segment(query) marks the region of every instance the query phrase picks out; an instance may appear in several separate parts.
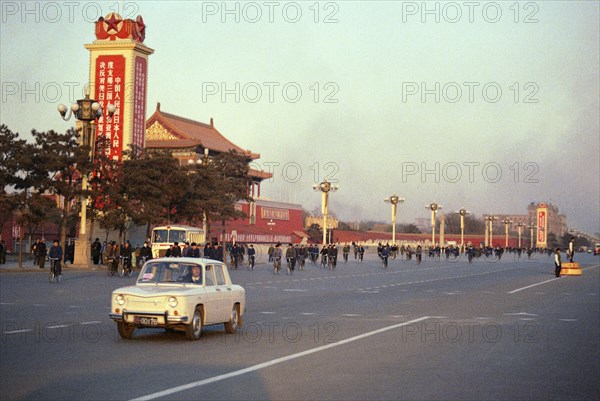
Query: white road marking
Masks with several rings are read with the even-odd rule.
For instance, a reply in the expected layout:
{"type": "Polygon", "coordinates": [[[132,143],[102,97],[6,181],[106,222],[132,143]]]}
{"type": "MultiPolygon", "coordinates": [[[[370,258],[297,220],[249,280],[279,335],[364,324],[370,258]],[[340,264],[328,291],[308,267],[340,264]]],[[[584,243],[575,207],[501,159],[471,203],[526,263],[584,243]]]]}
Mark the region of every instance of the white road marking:
{"type": "Polygon", "coordinates": [[[67,325],[54,325],[52,326],[48,326],[45,328],[50,329],[63,328],[70,327],[67,325]]]}
{"type": "Polygon", "coordinates": [[[284,291],[291,292],[305,292],[308,290],[306,289],[284,289],[284,291]]]}
{"type": "Polygon", "coordinates": [[[5,302],[1,302],[0,305],[16,305],[16,303],[5,302]]]}
{"type": "Polygon", "coordinates": [[[342,314],[342,316],[349,317],[358,317],[363,315],[360,314],[342,314]]]}
{"type": "Polygon", "coordinates": [[[33,304],[34,307],[43,307],[48,306],[47,304],[33,304]]]}
{"type": "Polygon", "coordinates": [[[31,329],[22,329],[20,330],[9,331],[2,333],[5,334],[14,334],[28,332],[34,331],[31,329]]]}
{"type": "Polygon", "coordinates": [[[332,343],[272,360],[228,373],[220,375],[157,392],[133,399],[132,401],[146,401],[168,396],[180,392],[213,383],[260,370],[278,364],[296,359],[308,355],[350,343],[382,333],[387,331],[392,330],[429,319],[431,317],[425,316],[413,320],[389,326],[332,343]]]}
{"type": "Polygon", "coordinates": [[[263,311],[258,313],[262,314],[276,314],[276,312],[268,311],[263,311]]]}
{"type": "Polygon", "coordinates": [[[555,278],[543,281],[544,282],[541,282],[527,286],[516,289],[508,292],[508,294],[513,294],[520,291],[534,287],[540,285],[560,279],[560,277],[555,277],[555,278]]]}
{"type": "Polygon", "coordinates": [[[506,313],[503,315],[508,316],[538,316],[537,314],[533,314],[525,312],[519,312],[515,313],[506,313]]]}
{"type": "Polygon", "coordinates": [[[560,321],[569,322],[574,322],[578,320],[576,319],[557,319],[560,321]]]}
{"type": "Polygon", "coordinates": [[[86,322],[81,322],[80,325],[85,325],[98,324],[102,323],[99,321],[88,321],[86,322]]]}

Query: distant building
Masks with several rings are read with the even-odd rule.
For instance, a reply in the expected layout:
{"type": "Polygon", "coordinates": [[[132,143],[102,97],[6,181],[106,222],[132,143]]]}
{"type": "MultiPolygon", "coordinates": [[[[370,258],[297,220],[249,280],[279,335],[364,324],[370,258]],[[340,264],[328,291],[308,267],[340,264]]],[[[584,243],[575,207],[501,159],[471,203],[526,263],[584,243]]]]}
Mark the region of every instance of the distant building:
{"type": "Polygon", "coordinates": [[[414,223],[417,228],[422,232],[431,231],[431,218],[429,217],[427,218],[414,218],[415,222],[414,223]]]}
{"type": "MultiPolygon", "coordinates": [[[[308,228],[314,224],[316,224],[321,227],[322,227],[323,221],[323,216],[307,216],[305,219],[305,228],[308,228]]],[[[337,229],[339,225],[339,220],[334,217],[328,214],[327,219],[327,228],[329,229],[334,228],[332,229],[337,229]]]]}
{"type": "MultiPolygon", "coordinates": [[[[537,220],[536,211],[539,206],[542,205],[547,208],[548,213],[547,218],[547,226],[548,234],[553,233],[558,237],[563,236],[567,231],[566,215],[560,214],[557,206],[546,202],[531,202],[527,208],[527,214],[497,214],[493,215],[498,219],[494,222],[494,226],[504,228],[502,221],[507,218],[511,221],[509,228],[509,232],[518,232],[518,224],[522,223],[522,231],[523,235],[529,232],[529,225],[532,224],[537,228],[537,220]]],[[[490,215],[484,213],[483,217],[484,219],[490,215]]]]}
{"type": "MultiPolygon", "coordinates": [[[[248,188],[248,194],[254,202],[238,201],[234,207],[245,214],[245,218],[226,221],[224,228],[219,221],[210,223],[211,240],[264,243],[281,242],[299,242],[307,235],[303,232],[302,209],[301,205],[272,201],[261,198],[261,184],[263,180],[271,178],[271,173],[250,168],[248,174],[252,181],[248,188]]],[[[200,162],[205,157],[212,157],[231,150],[246,155],[249,161],[258,159],[261,155],[242,148],[230,141],[216,129],[213,119],[207,124],[162,111],[158,102],[155,111],[146,123],[146,148],[169,150],[174,158],[178,159],[181,165],[200,162]]]]}

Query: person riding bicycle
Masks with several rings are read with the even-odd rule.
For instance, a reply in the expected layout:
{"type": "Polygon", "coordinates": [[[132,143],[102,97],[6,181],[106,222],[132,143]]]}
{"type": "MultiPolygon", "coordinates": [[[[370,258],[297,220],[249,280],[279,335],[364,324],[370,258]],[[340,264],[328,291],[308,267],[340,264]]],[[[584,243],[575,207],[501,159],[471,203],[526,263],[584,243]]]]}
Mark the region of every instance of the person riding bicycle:
{"type": "Polygon", "coordinates": [[[380,257],[385,268],[386,266],[387,268],[389,254],[390,250],[389,251],[389,246],[382,246],[380,252],[380,257]]]}
{"type": "Polygon", "coordinates": [[[416,249],[416,258],[417,264],[421,263],[422,257],[422,249],[421,245],[418,245],[416,249]]]}
{"type": "Polygon", "coordinates": [[[282,251],[281,247],[281,243],[277,243],[273,251],[272,255],[274,266],[274,273],[280,274],[279,273],[279,272],[281,265],[282,251]]]}
{"type": "Polygon", "coordinates": [[[350,245],[347,243],[346,243],[343,248],[342,251],[343,255],[344,263],[347,263],[348,261],[348,257],[350,250],[350,245]]]}
{"type": "Polygon", "coordinates": [[[132,248],[130,242],[127,240],[124,244],[121,250],[120,255],[124,260],[124,263],[126,268],[128,272],[132,272],[132,248]]]}
{"type": "Polygon", "coordinates": [[[288,273],[292,275],[295,268],[296,258],[297,257],[296,250],[291,243],[290,243],[286,251],[286,257],[288,268],[288,273]]]}
{"type": "Polygon", "coordinates": [[[143,246],[140,248],[139,253],[140,261],[142,264],[146,262],[145,261],[153,259],[152,258],[152,251],[147,241],[145,241],[143,246]]]}
{"type": "Polygon", "coordinates": [[[117,245],[115,241],[112,241],[106,250],[106,260],[110,267],[113,271],[117,271],[118,266],[119,250],[117,245]]]}
{"type": "Polygon", "coordinates": [[[255,261],[255,257],[256,251],[253,246],[254,245],[250,244],[248,250],[249,266],[252,270],[254,269],[255,261]]]}
{"type": "Polygon", "coordinates": [[[364,246],[360,244],[357,249],[358,253],[358,257],[359,262],[362,262],[364,258],[364,255],[365,251],[364,246]]]}
{"type": "MultiPolygon", "coordinates": [[[[63,249],[59,244],[59,240],[55,239],[52,246],[49,251],[48,256],[50,260],[54,262],[54,269],[55,275],[62,275],[61,268],[61,262],[63,255],[63,249]]],[[[52,269],[52,262],[51,267],[52,269]]]]}
{"type": "Polygon", "coordinates": [[[320,252],[321,256],[321,267],[323,268],[327,265],[328,261],[328,247],[325,245],[324,244],[320,252]]]}

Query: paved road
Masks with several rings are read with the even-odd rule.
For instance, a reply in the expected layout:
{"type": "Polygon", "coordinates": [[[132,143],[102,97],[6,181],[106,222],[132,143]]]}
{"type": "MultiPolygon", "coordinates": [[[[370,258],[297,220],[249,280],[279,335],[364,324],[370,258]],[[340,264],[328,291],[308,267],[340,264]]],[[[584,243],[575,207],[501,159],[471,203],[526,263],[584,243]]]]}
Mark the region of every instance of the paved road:
{"type": "Polygon", "coordinates": [[[275,275],[264,264],[252,272],[244,270],[232,271],[232,278],[247,289],[248,307],[244,329],[237,335],[226,335],[221,327],[209,327],[199,342],[188,342],[182,333],[159,330],[139,330],[131,342],[119,339],[113,322],[108,319],[110,291],[135,279],[108,278],[103,272],[67,271],[61,284],[48,284],[45,274],[38,272],[0,272],[1,349],[0,368],[0,392],[2,400],[65,399],[111,400],[146,399],[262,399],[353,399],[600,399],[600,285],[598,257],[580,255],[584,276],[553,279],[551,260],[545,256],[519,261],[505,254],[502,261],[424,260],[421,265],[394,259],[386,271],[373,257],[360,264],[352,260],[332,271],[307,266],[305,271],[297,271],[293,276],[275,275]]]}

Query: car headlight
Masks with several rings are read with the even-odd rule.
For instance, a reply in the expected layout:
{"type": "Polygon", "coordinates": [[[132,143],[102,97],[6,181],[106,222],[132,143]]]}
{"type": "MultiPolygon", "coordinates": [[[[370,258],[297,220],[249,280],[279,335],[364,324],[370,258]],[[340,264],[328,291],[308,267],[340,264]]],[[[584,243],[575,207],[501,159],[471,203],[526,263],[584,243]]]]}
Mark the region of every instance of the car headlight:
{"type": "Polygon", "coordinates": [[[115,299],[118,305],[124,305],[125,301],[125,297],[121,294],[118,294],[115,299]]]}
{"type": "Polygon", "coordinates": [[[175,297],[170,297],[168,300],[168,305],[173,308],[177,306],[178,304],[177,298],[175,297]]]}

